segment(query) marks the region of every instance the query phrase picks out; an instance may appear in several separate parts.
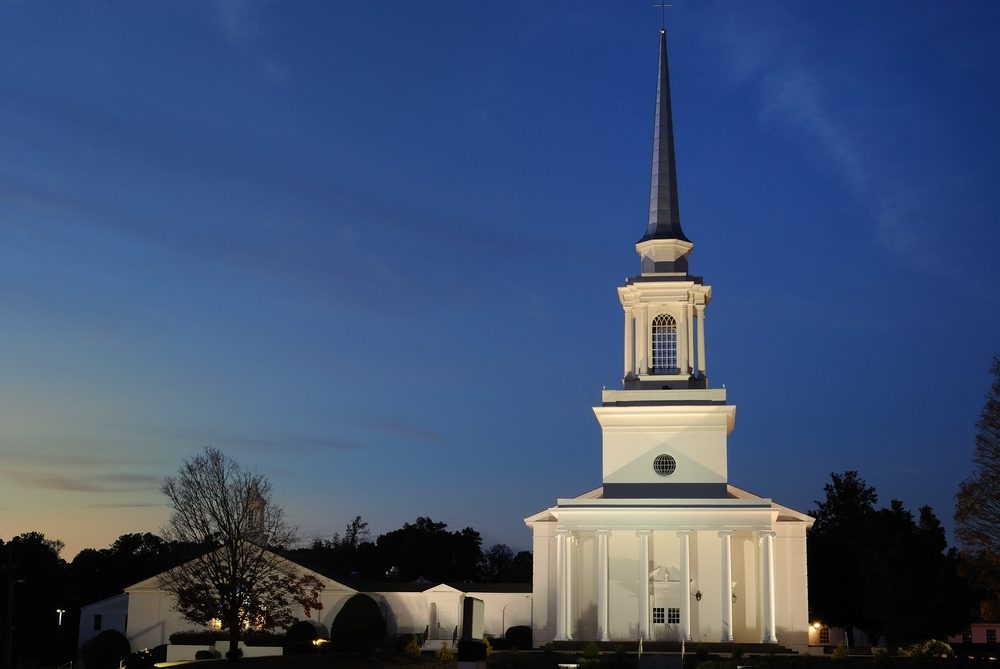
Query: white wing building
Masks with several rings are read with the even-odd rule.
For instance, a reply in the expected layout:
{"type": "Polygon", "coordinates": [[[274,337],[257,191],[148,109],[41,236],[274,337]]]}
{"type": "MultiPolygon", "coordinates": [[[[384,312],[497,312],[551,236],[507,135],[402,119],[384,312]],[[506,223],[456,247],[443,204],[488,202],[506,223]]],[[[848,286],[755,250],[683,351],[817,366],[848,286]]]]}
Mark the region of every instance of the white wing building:
{"type": "Polygon", "coordinates": [[[725,389],[711,388],[707,376],[706,315],[713,289],[687,270],[693,245],[680,226],[670,98],[666,32],[661,30],[648,229],[636,245],[642,270],[617,291],[624,311],[623,390],[602,390],[601,405],[593,408],[603,433],[602,486],[578,497],[557,499],[555,505],[524,520],[534,533],[533,624],[536,644],[552,640],[731,642],[777,644],[805,652],[808,644],[806,532],[814,520],[806,515],[730,485],[727,440],[735,425],[735,406],[728,404],[725,389]]]}

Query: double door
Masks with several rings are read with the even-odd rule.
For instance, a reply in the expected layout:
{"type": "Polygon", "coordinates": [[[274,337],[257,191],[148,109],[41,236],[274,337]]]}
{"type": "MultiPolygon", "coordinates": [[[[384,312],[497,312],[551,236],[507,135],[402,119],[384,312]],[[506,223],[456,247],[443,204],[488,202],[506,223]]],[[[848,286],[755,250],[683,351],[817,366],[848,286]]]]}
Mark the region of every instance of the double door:
{"type": "Polygon", "coordinates": [[[681,585],[679,581],[662,580],[664,581],[653,581],[651,585],[650,626],[649,625],[651,639],[655,641],[681,641],[680,623],[681,585]]]}

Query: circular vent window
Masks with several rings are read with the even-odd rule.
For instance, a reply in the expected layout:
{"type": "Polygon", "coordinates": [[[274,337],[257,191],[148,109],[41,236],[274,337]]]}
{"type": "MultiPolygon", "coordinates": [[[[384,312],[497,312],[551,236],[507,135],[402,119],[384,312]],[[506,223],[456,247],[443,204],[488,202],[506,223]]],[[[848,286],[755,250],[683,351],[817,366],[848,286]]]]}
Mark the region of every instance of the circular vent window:
{"type": "Polygon", "coordinates": [[[654,459],[653,468],[656,474],[663,476],[670,476],[676,469],[676,461],[672,456],[665,454],[661,454],[654,459]]]}

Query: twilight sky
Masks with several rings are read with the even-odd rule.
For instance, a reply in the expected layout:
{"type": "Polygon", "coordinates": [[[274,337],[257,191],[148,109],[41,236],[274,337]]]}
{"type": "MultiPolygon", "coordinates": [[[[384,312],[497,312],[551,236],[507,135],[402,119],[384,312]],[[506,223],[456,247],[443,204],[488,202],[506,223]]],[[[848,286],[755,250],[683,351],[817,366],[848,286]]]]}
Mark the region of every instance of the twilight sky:
{"type": "MultiPolygon", "coordinates": [[[[158,531],[167,517],[158,482],[207,444],[270,476],[278,499],[306,538],[331,535],[360,513],[379,534],[421,515],[483,532],[485,542],[531,547],[522,517],[600,484],[600,432],[591,410],[602,388],[621,384],[622,313],[614,288],[640,269],[634,246],[646,224],[659,14],[650,2],[555,1],[549,2],[25,2],[0,0],[0,539],[33,529],[67,542],[66,558],[86,547],[105,547],[123,532],[158,531]]],[[[708,375],[739,408],[730,446],[730,482],[808,512],[831,472],[857,468],[887,502],[895,496],[912,509],[929,503],[950,527],[955,488],[969,472],[974,424],[988,387],[991,355],[1000,352],[1000,85],[1000,4],[993,2],[679,2],[667,12],[682,222],[695,247],[690,267],[715,291],[707,322],[708,375]]]]}

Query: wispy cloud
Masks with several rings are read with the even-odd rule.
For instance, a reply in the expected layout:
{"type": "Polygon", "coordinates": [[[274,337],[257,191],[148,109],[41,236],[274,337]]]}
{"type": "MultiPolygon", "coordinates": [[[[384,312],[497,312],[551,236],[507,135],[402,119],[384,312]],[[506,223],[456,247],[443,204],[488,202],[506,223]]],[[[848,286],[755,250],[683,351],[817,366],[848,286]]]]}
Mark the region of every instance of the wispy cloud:
{"type": "Polygon", "coordinates": [[[405,421],[397,417],[382,415],[367,414],[341,417],[344,421],[356,428],[375,433],[435,444],[443,444],[448,441],[443,435],[431,429],[405,421]]]}
{"type": "Polygon", "coordinates": [[[67,453],[47,453],[10,451],[4,453],[3,457],[5,462],[9,464],[16,464],[20,466],[38,467],[57,466],[87,467],[102,468],[116,464],[123,464],[121,459],[108,456],[90,455],[82,455],[67,453]]]}
{"type": "Polygon", "coordinates": [[[141,475],[88,475],[80,473],[71,476],[52,472],[32,471],[23,469],[1,468],[0,474],[19,487],[24,488],[68,492],[107,493],[137,492],[147,490],[154,481],[158,484],[158,479],[141,475]],[[141,482],[146,485],[136,485],[141,482]]]}
{"type": "Polygon", "coordinates": [[[83,505],[86,508],[121,508],[125,509],[136,508],[163,508],[163,503],[130,503],[124,502],[122,503],[99,503],[83,505]]]}
{"type": "Polygon", "coordinates": [[[120,424],[113,427],[132,435],[134,439],[167,441],[173,444],[186,446],[193,450],[207,446],[212,446],[224,449],[228,448],[260,450],[271,452],[284,449],[354,450],[363,446],[361,442],[344,437],[305,433],[293,431],[274,430],[252,434],[220,428],[193,426],[170,426],[146,424],[120,424]]]}
{"type": "Polygon", "coordinates": [[[745,26],[746,14],[730,13],[712,37],[721,46],[730,75],[738,84],[756,89],[761,121],[766,126],[781,129],[799,142],[804,154],[819,160],[841,179],[856,199],[867,206],[874,237],[888,250],[915,267],[930,272],[942,267],[941,259],[932,254],[934,228],[928,203],[933,200],[934,183],[925,183],[916,189],[897,176],[899,169],[871,147],[857,119],[887,119],[889,114],[885,108],[864,108],[872,103],[864,90],[852,90],[848,100],[831,82],[848,81],[859,86],[863,78],[838,70],[836,65],[818,65],[816,56],[787,37],[807,32],[790,16],[758,18],[753,30],[745,26]]]}
{"type": "Polygon", "coordinates": [[[268,3],[261,0],[216,0],[215,4],[217,17],[224,37],[235,49],[257,61],[266,77],[272,81],[281,82],[287,78],[286,69],[274,56],[266,52],[260,47],[258,39],[262,32],[265,22],[261,15],[268,3]]]}

